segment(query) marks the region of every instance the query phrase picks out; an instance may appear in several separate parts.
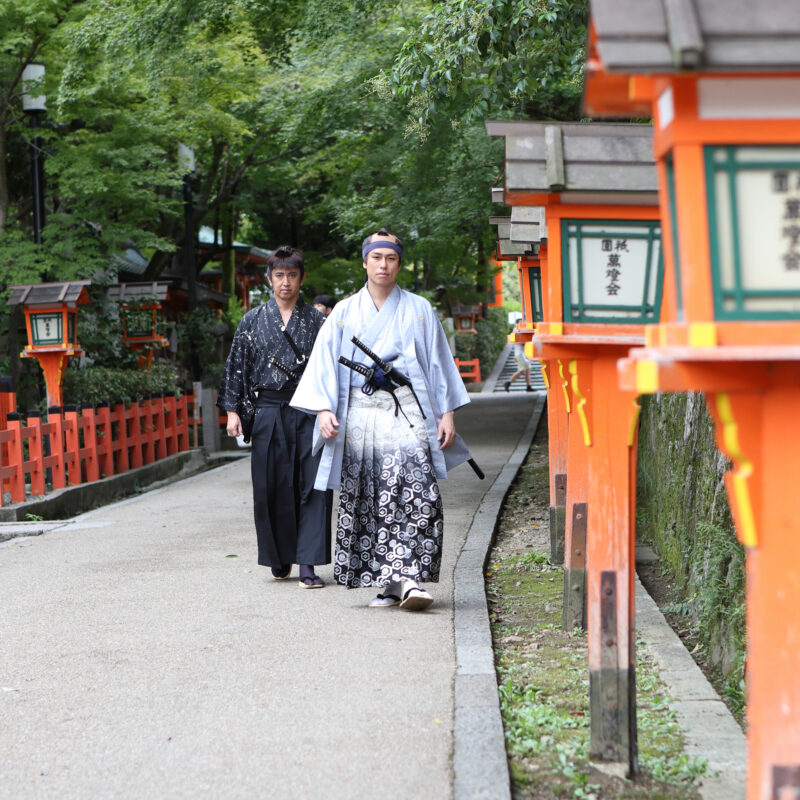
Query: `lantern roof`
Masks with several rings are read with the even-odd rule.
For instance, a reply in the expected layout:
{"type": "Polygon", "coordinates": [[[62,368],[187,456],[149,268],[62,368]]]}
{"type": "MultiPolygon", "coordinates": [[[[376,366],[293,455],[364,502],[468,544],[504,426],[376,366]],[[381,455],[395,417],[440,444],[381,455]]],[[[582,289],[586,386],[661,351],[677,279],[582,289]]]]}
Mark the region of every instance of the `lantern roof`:
{"type": "Polygon", "coordinates": [[[514,206],[511,211],[510,224],[510,241],[515,242],[526,242],[539,243],[548,239],[544,206],[514,206]]]}
{"type": "Polygon", "coordinates": [[[499,256],[504,258],[535,254],[537,245],[533,242],[520,242],[512,241],[510,237],[511,225],[511,217],[499,216],[489,218],[490,224],[497,226],[497,231],[499,251],[499,256]]]}
{"type": "Polygon", "coordinates": [[[154,282],[143,282],[123,283],[111,285],[108,289],[106,295],[107,299],[119,302],[133,302],[145,300],[154,300],[161,301],[167,299],[168,290],[171,286],[171,282],[154,282]]]}
{"type": "Polygon", "coordinates": [[[69,304],[73,305],[88,303],[89,299],[86,287],[92,282],[87,280],[79,281],[17,285],[9,287],[11,292],[6,305],[11,306],[23,304],[29,306],[49,306],[61,304],[69,304]]]}
{"type": "Polygon", "coordinates": [[[800,67],[800,4],[795,0],[772,0],[767,4],[744,0],[590,0],[590,12],[596,39],[596,49],[606,71],[635,73],[668,73],[690,70],[719,71],[797,71],[800,67]]]}
{"type": "Polygon", "coordinates": [[[548,194],[561,192],[562,200],[578,202],[629,202],[637,204],[657,204],[658,179],[652,143],[652,125],[605,123],[550,123],[517,121],[505,122],[488,121],[486,125],[488,135],[505,137],[505,190],[548,194]],[[620,195],[615,200],[608,200],[610,194],[620,195]]]}

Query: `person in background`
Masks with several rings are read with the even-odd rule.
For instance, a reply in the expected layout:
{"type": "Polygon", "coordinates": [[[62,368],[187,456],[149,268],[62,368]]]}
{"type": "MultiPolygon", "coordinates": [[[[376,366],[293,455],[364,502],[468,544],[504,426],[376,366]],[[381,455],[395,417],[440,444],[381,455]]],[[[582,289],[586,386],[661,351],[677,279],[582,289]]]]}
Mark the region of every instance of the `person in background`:
{"type": "Polygon", "coordinates": [[[350,588],[373,587],[382,591],[368,604],[376,609],[398,605],[405,610],[424,610],[434,599],[419,584],[438,581],[442,557],[443,511],[437,478],[446,478],[447,470],[470,459],[469,451],[455,430],[454,411],[470,402],[438,317],[428,301],[397,286],[403,250],[400,240],[384,228],[364,239],[362,253],[367,283],[358,293],[338,303],[320,333],[291,405],[318,415],[313,452],[323,451],[315,485],[317,489],[340,489],[334,573],[337,582],[350,588]],[[392,392],[365,382],[365,376],[340,362],[340,356],[369,370],[378,363],[352,342],[354,336],[390,367],[388,375],[399,373],[399,383],[392,392]]]}
{"type": "Polygon", "coordinates": [[[526,383],[526,391],[531,392],[535,391],[531,384],[530,364],[525,355],[524,350],[524,345],[520,343],[514,343],[515,356],[518,369],[513,374],[509,380],[505,381],[503,385],[506,392],[510,392],[510,386],[520,375],[524,374],[526,383]]]}
{"type": "Polygon", "coordinates": [[[267,278],[273,290],[273,298],[244,314],[235,334],[219,391],[218,404],[227,411],[227,434],[232,437],[242,435],[242,417],[248,404],[256,406],[252,424],[252,446],[251,469],[258,550],[258,564],[269,567],[275,579],[288,579],[294,562],[300,565],[300,587],[319,588],[325,584],[315,573],[314,566],[330,563],[330,519],[332,494],[313,489],[320,455],[311,455],[315,417],[290,407],[289,402],[300,380],[297,370],[306,360],[325,320],[324,316],[299,296],[304,277],[303,253],[285,245],[274,251],[267,260],[267,278]],[[295,353],[284,331],[289,334],[301,356],[295,353]]]}
{"type": "Polygon", "coordinates": [[[331,313],[336,303],[335,299],[329,295],[322,294],[315,297],[312,302],[313,306],[318,310],[326,317],[331,313]]]}

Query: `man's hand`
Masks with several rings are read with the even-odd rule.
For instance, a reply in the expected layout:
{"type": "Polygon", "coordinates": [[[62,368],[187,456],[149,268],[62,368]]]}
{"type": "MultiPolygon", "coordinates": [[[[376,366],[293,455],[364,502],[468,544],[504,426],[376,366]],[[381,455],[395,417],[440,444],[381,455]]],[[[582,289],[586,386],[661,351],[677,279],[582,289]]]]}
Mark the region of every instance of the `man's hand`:
{"type": "Polygon", "coordinates": [[[450,411],[443,414],[439,423],[437,434],[437,438],[440,444],[440,449],[445,449],[451,445],[454,441],[456,433],[454,422],[454,412],[450,411]]]}
{"type": "Polygon", "coordinates": [[[339,422],[334,413],[328,410],[317,411],[317,416],[321,435],[326,439],[331,439],[338,435],[339,422]]]}
{"type": "Polygon", "coordinates": [[[226,429],[228,437],[235,437],[243,434],[241,422],[239,415],[233,411],[227,411],[227,422],[226,429]]]}

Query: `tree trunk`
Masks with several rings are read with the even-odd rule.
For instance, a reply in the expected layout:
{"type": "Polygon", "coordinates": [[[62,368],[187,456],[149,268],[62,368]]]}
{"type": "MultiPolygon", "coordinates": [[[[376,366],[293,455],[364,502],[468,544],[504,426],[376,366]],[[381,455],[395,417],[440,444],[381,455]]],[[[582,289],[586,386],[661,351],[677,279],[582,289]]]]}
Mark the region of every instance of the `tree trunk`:
{"type": "Polygon", "coordinates": [[[6,149],[6,131],[4,125],[0,123],[0,232],[3,231],[8,216],[9,206],[9,198],[6,149]]]}
{"type": "Polygon", "coordinates": [[[236,268],[234,244],[234,227],[235,211],[229,206],[222,210],[221,217],[222,239],[222,291],[236,297],[236,268]]]}

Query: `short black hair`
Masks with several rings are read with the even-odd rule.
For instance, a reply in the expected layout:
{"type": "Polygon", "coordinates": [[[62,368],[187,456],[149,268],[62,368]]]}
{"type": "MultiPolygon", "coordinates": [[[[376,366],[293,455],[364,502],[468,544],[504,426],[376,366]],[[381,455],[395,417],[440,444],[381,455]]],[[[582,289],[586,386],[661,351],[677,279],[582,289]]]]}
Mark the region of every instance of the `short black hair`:
{"type": "Polygon", "coordinates": [[[379,230],[367,236],[362,243],[362,250],[368,245],[370,244],[375,236],[390,236],[394,238],[402,250],[403,246],[402,242],[398,236],[390,231],[386,227],[381,227],[379,230]]]}
{"type": "Polygon", "coordinates": [[[304,275],[304,257],[301,251],[288,245],[284,245],[271,252],[267,259],[266,266],[267,273],[270,277],[273,270],[278,268],[283,269],[299,269],[302,278],[304,275]]]}
{"type": "Polygon", "coordinates": [[[312,305],[316,305],[319,304],[324,306],[327,308],[332,308],[336,305],[336,301],[332,296],[325,294],[315,296],[312,302],[312,305]]]}

